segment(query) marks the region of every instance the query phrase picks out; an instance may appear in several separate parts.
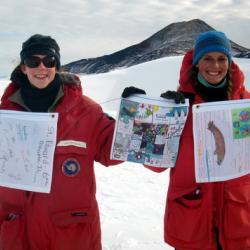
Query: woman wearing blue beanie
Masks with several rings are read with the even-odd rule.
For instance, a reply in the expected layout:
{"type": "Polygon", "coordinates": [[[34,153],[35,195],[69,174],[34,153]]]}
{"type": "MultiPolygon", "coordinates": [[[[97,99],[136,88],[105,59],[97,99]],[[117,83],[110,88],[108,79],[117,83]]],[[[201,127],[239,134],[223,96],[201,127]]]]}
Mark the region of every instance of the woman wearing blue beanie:
{"type": "MultiPolygon", "coordinates": [[[[207,102],[233,100],[250,98],[250,93],[245,89],[244,82],[244,75],[238,66],[232,59],[230,41],[223,32],[215,31],[209,31],[200,34],[197,38],[193,49],[187,52],[184,57],[180,71],[179,87],[177,91],[167,91],[161,94],[161,98],[172,99],[177,103],[184,102],[186,97],[190,99],[190,109],[184,129],[181,136],[178,155],[175,167],[170,169],[170,181],[168,191],[164,221],[164,238],[166,242],[177,250],[250,250],[250,174],[223,182],[197,183],[195,179],[194,149],[192,119],[192,105],[207,102]]],[[[122,97],[127,97],[135,93],[145,94],[145,91],[131,86],[123,90],[122,97]]],[[[155,172],[161,172],[166,169],[144,166],[155,172]]]]}
{"type": "MultiPolygon", "coordinates": [[[[166,98],[183,95],[191,101],[190,110],[186,124],[182,134],[176,166],[170,170],[170,180],[164,220],[164,236],[167,243],[179,250],[245,250],[250,249],[250,174],[223,182],[197,183],[195,179],[194,149],[192,119],[192,105],[200,103],[218,101],[234,100],[246,98],[250,98],[250,95],[245,88],[244,83],[244,77],[243,73],[232,59],[230,48],[230,42],[223,32],[215,31],[209,31],[200,34],[195,41],[194,49],[186,53],[181,66],[178,92],[168,91],[161,95],[166,98]]],[[[149,168],[156,171],[155,168],[149,168]]]]}

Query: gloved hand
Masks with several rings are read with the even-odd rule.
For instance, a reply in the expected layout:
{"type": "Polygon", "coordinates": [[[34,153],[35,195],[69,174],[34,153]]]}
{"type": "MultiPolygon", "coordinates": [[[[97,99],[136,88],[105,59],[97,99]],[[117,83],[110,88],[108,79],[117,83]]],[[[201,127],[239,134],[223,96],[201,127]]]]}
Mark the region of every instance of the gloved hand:
{"type": "Polygon", "coordinates": [[[185,103],[185,97],[181,92],[173,91],[167,91],[163,93],[160,96],[166,99],[172,99],[174,100],[176,104],[183,103],[185,103]]]}
{"type": "Polygon", "coordinates": [[[134,94],[146,94],[146,92],[144,90],[137,88],[133,86],[129,86],[131,87],[126,87],[123,91],[121,96],[124,98],[126,98],[134,94]]]}

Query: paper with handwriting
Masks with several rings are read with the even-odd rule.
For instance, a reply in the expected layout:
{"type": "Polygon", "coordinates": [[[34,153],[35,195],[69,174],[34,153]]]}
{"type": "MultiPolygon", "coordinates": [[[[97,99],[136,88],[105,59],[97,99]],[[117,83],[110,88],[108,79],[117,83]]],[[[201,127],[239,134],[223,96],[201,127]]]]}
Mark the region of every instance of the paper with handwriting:
{"type": "Polygon", "coordinates": [[[4,110],[0,110],[0,185],[2,186],[24,190],[48,193],[50,192],[52,176],[53,162],[55,148],[56,142],[58,113],[43,113],[25,112],[4,110]]]}
{"type": "Polygon", "coordinates": [[[213,102],[193,105],[193,128],[195,152],[195,166],[196,182],[212,182],[230,180],[250,173],[250,159],[249,155],[250,149],[250,102],[249,98],[244,100],[225,101],[219,102],[213,102]]]}

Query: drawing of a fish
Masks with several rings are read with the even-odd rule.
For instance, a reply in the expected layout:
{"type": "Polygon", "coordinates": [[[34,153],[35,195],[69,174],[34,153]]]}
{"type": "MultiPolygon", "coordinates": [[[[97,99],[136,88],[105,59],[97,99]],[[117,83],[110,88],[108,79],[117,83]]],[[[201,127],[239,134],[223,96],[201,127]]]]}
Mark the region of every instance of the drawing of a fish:
{"type": "Polygon", "coordinates": [[[225,155],[225,142],[224,137],[222,133],[219,128],[215,125],[213,121],[210,121],[208,124],[208,129],[213,135],[215,142],[216,150],[215,148],[214,154],[218,155],[217,156],[217,163],[219,166],[223,162],[225,155]]]}

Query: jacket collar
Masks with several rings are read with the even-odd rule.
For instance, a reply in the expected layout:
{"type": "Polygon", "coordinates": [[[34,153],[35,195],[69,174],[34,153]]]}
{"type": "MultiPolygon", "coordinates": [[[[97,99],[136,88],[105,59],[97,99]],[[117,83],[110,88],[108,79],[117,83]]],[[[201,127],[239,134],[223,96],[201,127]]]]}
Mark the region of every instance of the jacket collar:
{"type": "MultiPolygon", "coordinates": [[[[20,87],[18,90],[11,95],[9,96],[8,100],[24,108],[25,110],[30,111],[31,111],[25,104],[21,95],[21,92],[20,87]]],[[[49,112],[53,112],[54,109],[57,103],[64,95],[63,89],[63,85],[61,85],[54,101],[50,107],[49,110],[49,112]]]]}

